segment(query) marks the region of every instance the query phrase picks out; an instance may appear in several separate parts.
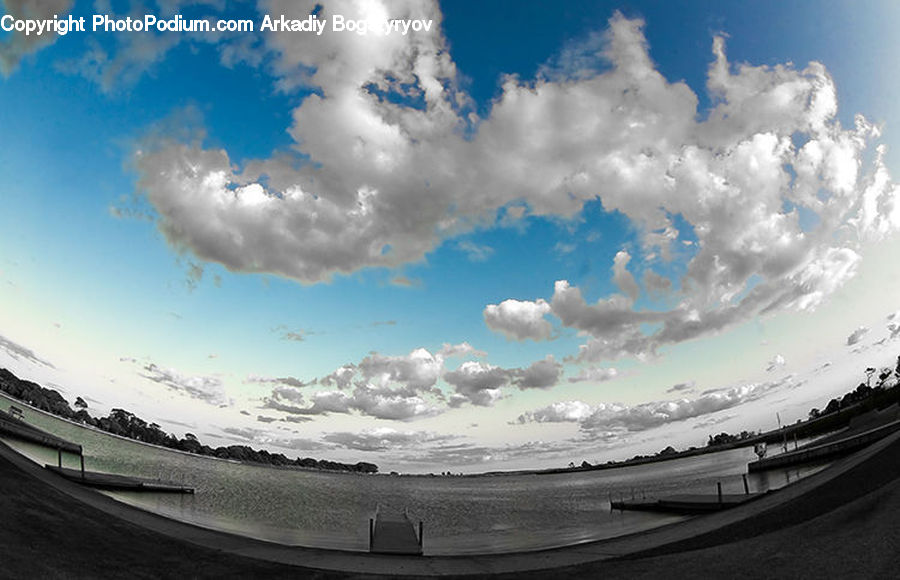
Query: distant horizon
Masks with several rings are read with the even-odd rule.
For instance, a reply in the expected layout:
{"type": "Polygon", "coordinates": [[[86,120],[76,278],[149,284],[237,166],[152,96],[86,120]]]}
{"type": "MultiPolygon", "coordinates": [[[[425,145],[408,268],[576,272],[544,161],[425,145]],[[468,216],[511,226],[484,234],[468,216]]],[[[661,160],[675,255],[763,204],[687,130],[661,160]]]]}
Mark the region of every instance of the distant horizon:
{"type": "Polygon", "coordinates": [[[900,159],[898,83],[883,67],[899,51],[900,8],[892,3],[737,3],[659,2],[566,4],[381,1],[368,3],[271,0],[241,4],[160,0],[105,6],[79,0],[25,0],[5,3],[0,34],[0,119],[9,138],[0,150],[0,366],[106,414],[113,406],[126,409],[174,434],[192,433],[211,446],[239,444],[293,456],[376,463],[383,471],[464,473],[559,467],[703,445],[709,433],[768,430],[780,416],[787,424],[865,380],[864,368],[893,366],[900,347],[900,300],[896,296],[900,189],[894,180],[900,159]],[[177,23],[210,21],[209,33],[177,23]]]}

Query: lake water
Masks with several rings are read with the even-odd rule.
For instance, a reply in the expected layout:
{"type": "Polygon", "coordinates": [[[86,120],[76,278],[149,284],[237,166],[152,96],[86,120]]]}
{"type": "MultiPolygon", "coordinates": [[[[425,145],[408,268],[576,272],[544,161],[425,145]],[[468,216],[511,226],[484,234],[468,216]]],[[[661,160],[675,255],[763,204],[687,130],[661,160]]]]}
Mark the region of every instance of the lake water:
{"type": "MultiPolygon", "coordinates": [[[[748,462],[757,459],[751,448],[738,449],[651,464],[609,470],[545,475],[517,475],[482,477],[436,477],[347,474],[264,467],[190,455],[112,436],[24,407],[27,422],[83,446],[87,470],[164,479],[195,487],[196,494],[108,493],[115,499],[174,518],[206,527],[286,544],[365,551],[368,547],[368,521],[379,505],[408,510],[412,521],[423,521],[425,554],[463,554],[504,552],[545,548],[618,536],[680,521],[680,516],[610,510],[609,498],[651,497],[680,493],[714,494],[720,481],[725,493],[743,493],[743,477],[748,462]]],[[[824,468],[819,466],[748,475],[751,491],[774,489],[824,468]]],[[[39,463],[57,464],[56,451],[32,444],[4,439],[6,443],[39,463]]],[[[77,455],[63,459],[66,466],[79,467],[77,455]]]]}

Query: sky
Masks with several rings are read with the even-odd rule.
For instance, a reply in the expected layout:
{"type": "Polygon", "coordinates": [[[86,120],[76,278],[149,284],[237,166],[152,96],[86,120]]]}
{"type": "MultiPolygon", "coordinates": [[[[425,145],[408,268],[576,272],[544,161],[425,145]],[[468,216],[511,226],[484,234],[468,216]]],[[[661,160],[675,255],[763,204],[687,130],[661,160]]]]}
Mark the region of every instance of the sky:
{"type": "Polygon", "coordinates": [[[2,0],[0,67],[0,366],[89,403],[95,415],[123,407],[179,436],[191,431],[209,445],[245,444],[295,456],[376,462],[384,472],[471,472],[601,462],[674,447],[702,446],[711,433],[772,428],[799,419],[865,380],[865,367],[894,367],[900,350],[899,264],[900,190],[894,180],[900,161],[900,81],[893,71],[899,51],[900,8],[893,2],[404,2],[2,0]],[[149,18],[162,22],[251,23],[241,31],[137,30],[149,18]],[[84,17],[85,30],[24,34],[27,22],[66,20],[84,17]],[[276,29],[281,21],[321,25],[321,31],[276,29]],[[120,25],[121,31],[92,28],[96,18],[120,25]]]}

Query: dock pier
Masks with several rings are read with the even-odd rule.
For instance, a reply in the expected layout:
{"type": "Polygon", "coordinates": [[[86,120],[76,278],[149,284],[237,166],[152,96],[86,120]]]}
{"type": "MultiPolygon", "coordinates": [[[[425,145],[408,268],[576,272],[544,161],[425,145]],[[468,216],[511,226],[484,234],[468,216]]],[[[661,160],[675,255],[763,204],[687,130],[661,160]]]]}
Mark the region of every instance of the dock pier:
{"type": "Polygon", "coordinates": [[[390,554],[423,555],[423,521],[418,521],[418,531],[410,519],[407,510],[401,511],[383,507],[379,505],[376,509],[375,517],[369,519],[369,553],[390,554]]]}

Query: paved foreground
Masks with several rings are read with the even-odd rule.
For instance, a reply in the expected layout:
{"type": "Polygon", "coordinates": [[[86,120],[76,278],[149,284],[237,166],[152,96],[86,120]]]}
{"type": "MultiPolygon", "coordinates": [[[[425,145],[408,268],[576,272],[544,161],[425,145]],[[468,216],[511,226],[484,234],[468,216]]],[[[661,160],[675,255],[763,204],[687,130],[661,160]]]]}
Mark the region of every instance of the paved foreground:
{"type": "Polygon", "coordinates": [[[497,575],[501,578],[669,578],[676,577],[713,578],[895,578],[900,565],[900,433],[780,492],[731,510],[625,538],[542,552],[478,557],[412,557],[348,553],[285,547],[197,528],[137,510],[53,476],[0,444],[0,543],[4,548],[0,565],[0,577],[85,578],[339,578],[378,575],[441,575],[448,577],[497,575]]]}

